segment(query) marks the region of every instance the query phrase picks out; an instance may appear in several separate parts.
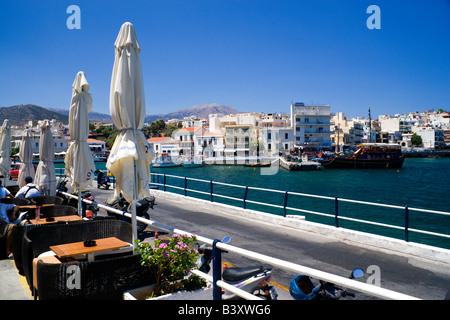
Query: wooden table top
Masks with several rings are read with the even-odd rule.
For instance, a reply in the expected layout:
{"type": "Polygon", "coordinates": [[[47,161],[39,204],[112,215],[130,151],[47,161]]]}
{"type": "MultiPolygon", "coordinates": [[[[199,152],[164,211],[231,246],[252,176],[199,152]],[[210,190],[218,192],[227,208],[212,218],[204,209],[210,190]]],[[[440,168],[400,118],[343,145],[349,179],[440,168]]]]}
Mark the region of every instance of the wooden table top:
{"type": "Polygon", "coordinates": [[[115,237],[109,237],[111,238],[95,239],[97,245],[90,247],[84,246],[84,241],[53,246],[50,246],[50,249],[60,258],[66,258],[79,255],[92,253],[104,251],[117,249],[129,246],[129,244],[115,237]]]}
{"type": "Polygon", "coordinates": [[[35,225],[43,224],[47,224],[59,222],[63,222],[78,221],[83,220],[83,218],[77,215],[67,215],[69,216],[65,216],[53,217],[55,221],[49,221],[45,220],[48,218],[40,218],[39,220],[33,219],[30,220],[31,223],[35,225]]]}

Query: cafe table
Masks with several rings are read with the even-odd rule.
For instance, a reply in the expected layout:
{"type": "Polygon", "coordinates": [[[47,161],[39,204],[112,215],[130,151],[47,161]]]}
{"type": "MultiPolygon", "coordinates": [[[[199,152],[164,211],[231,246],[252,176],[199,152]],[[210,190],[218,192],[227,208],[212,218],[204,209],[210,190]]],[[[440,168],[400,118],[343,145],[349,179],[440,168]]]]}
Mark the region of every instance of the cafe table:
{"type": "Polygon", "coordinates": [[[89,240],[91,241],[95,241],[95,244],[87,246],[84,241],[72,243],[50,246],[50,250],[54,252],[59,259],[64,259],[76,257],[82,255],[86,255],[88,261],[93,261],[96,254],[99,253],[104,253],[107,251],[111,251],[111,253],[119,252],[123,247],[125,250],[132,249],[132,247],[130,244],[115,237],[110,237],[101,239],[89,240]]]}
{"type": "Polygon", "coordinates": [[[66,216],[62,216],[46,218],[35,219],[31,219],[30,222],[31,223],[35,225],[48,224],[60,222],[66,222],[79,221],[83,220],[83,218],[77,215],[68,215],[66,216]]]}

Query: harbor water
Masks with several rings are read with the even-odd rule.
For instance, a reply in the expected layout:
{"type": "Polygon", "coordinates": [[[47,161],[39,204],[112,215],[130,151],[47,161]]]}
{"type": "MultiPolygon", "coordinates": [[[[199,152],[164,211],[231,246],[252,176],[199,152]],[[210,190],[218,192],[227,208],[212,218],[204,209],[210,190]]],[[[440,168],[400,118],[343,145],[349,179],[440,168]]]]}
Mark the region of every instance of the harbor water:
{"type": "MultiPolygon", "coordinates": [[[[248,189],[246,208],[282,215],[285,213],[283,208],[253,204],[252,201],[284,206],[285,200],[287,208],[295,208],[334,215],[336,209],[334,200],[306,197],[290,194],[286,199],[284,191],[332,197],[392,205],[404,207],[450,212],[449,184],[450,180],[450,158],[406,158],[402,169],[324,169],[316,171],[287,171],[280,167],[257,168],[229,165],[217,165],[194,168],[175,167],[165,168],[151,168],[151,172],[225,183],[242,186],[242,188],[214,184],[213,193],[240,199],[244,198],[245,186],[278,190],[282,192],[272,192],[248,189]]],[[[402,227],[405,225],[405,210],[345,202],[339,201],[339,216],[342,216],[402,227]]],[[[429,213],[417,212],[409,210],[409,228],[445,234],[450,234],[450,216],[429,213]]],[[[339,227],[341,227],[393,237],[399,239],[405,239],[405,232],[401,229],[394,229],[339,219],[339,227]]],[[[450,249],[450,239],[409,231],[407,240],[450,249]]],[[[211,187],[209,183],[181,179],[168,176],[165,184],[185,188],[199,190],[209,193],[211,187]]],[[[304,215],[307,220],[333,225],[335,221],[333,217],[326,217],[287,209],[286,214],[304,215]]],[[[242,207],[244,202],[215,196],[213,201],[242,207]]],[[[186,195],[210,200],[210,195],[188,191],[186,195]]],[[[167,187],[167,191],[184,194],[184,190],[167,187]]],[[[105,162],[96,162],[97,169],[105,169],[105,162]]]]}

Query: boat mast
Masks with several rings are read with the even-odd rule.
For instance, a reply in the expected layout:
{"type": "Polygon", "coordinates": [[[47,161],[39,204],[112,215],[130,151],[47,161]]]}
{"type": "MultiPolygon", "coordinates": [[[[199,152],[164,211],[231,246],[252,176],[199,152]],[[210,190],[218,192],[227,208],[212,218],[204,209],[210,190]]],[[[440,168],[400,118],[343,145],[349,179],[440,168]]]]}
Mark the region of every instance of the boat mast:
{"type": "Polygon", "coordinates": [[[372,133],[371,118],[371,111],[369,107],[368,111],[369,119],[369,139],[370,141],[368,142],[372,143],[372,133]]]}

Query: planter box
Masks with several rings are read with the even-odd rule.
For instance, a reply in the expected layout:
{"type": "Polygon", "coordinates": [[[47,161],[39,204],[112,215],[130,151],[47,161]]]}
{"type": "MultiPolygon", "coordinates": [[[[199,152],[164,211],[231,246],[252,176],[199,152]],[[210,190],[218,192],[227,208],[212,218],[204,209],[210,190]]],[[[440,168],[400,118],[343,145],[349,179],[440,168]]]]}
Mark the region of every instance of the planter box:
{"type": "MultiPolygon", "coordinates": [[[[213,300],[212,287],[207,287],[199,289],[192,291],[185,291],[185,290],[148,299],[149,300],[213,300]]],[[[123,297],[124,300],[146,300],[152,293],[155,286],[154,284],[152,285],[146,286],[124,292],[123,297]]]]}

